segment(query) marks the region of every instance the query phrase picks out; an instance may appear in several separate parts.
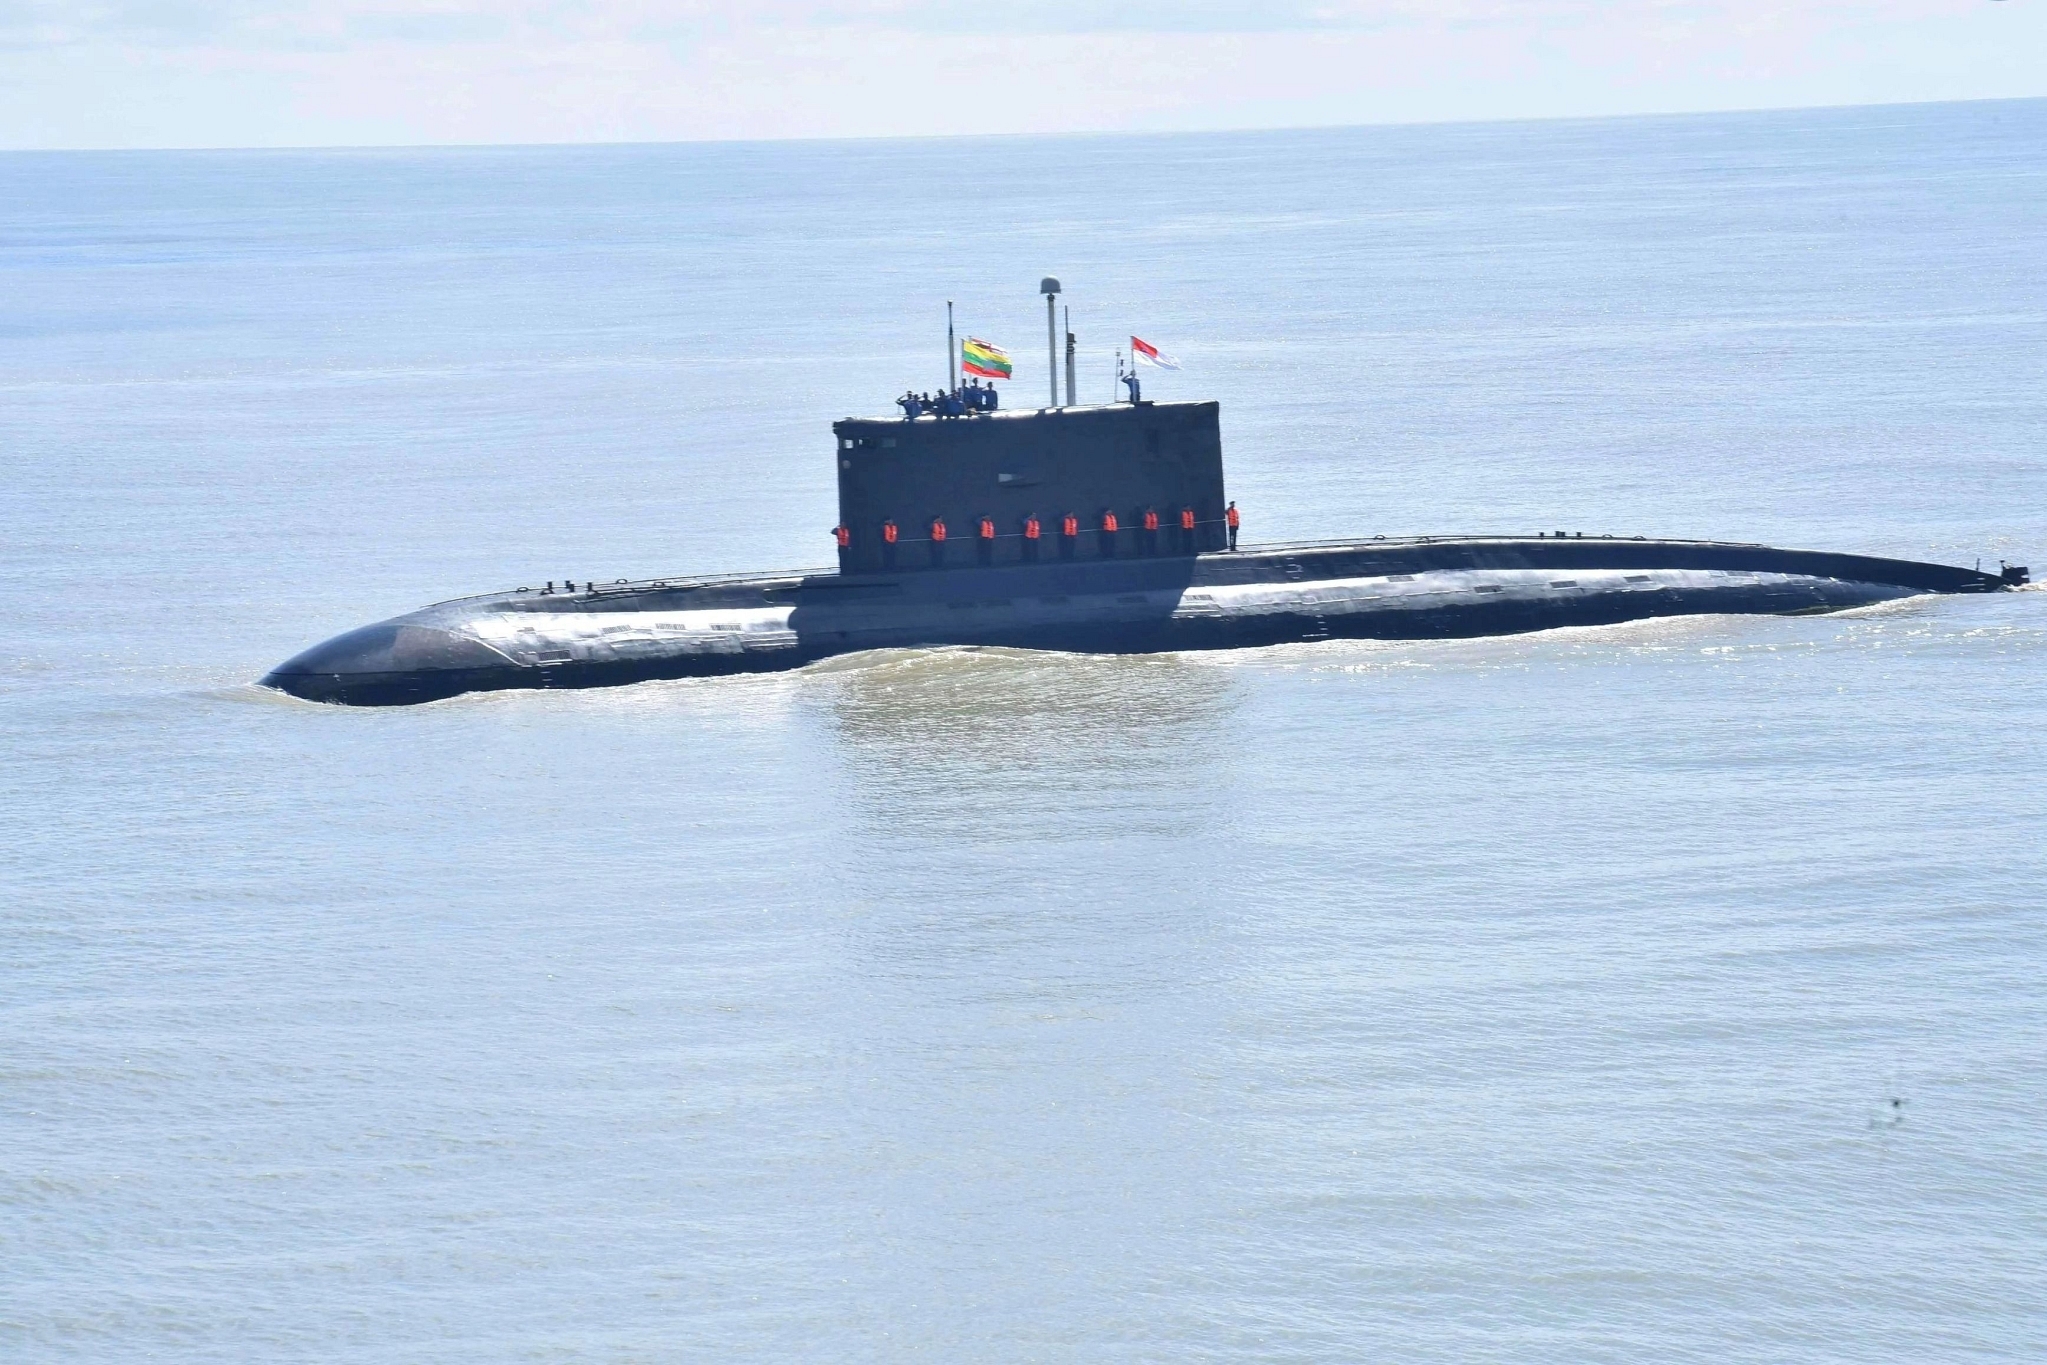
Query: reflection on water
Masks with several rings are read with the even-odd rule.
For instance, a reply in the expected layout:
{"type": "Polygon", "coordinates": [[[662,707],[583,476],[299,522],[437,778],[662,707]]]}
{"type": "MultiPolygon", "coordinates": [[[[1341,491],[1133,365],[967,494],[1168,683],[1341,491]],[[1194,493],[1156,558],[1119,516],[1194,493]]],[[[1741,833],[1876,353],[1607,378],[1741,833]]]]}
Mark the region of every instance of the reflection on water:
{"type": "Polygon", "coordinates": [[[960,973],[994,972],[998,990],[1019,979],[1080,981],[1136,956],[1195,957],[1220,872],[1199,853],[1226,824],[1233,790],[1230,732],[1244,689],[1232,675],[1169,656],[1109,657],[1006,650],[950,649],[869,654],[807,676],[825,687],[823,712],[838,783],[837,808],[864,854],[847,872],[847,897],[860,907],[849,948],[873,969],[901,972],[917,991],[960,973]],[[1184,851],[1161,860],[1161,846],[1184,851]]]}
{"type": "Polygon", "coordinates": [[[1237,700],[1238,686],[1228,673],[1193,665],[1176,656],[1109,657],[1026,651],[953,649],[864,655],[859,665],[817,675],[830,680],[829,712],[845,769],[879,810],[893,813],[978,800],[1035,802],[1085,790],[1093,802],[1117,793],[1132,795],[1212,782],[1237,700]]]}

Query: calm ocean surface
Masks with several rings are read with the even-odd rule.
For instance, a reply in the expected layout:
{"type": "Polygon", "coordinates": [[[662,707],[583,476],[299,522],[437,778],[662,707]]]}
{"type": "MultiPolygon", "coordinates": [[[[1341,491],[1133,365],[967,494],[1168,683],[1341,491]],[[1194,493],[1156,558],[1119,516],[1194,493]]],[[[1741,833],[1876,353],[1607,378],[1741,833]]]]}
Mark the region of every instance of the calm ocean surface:
{"type": "Polygon", "coordinates": [[[1083,346],[1083,398],[1107,397],[1113,345],[1134,330],[1185,360],[1150,395],[1217,398],[1248,537],[1554,529],[1699,536],[2047,568],[2047,101],[1746,116],[1189,137],[517,150],[0,156],[0,1350],[6,1361],[1621,1361],[2038,1359],[2047,1354],[2047,593],[1911,602],[1833,619],[1693,619],[1478,642],[1312,645],[1233,655],[1113,659],[958,651],[861,656],[795,674],[351,712],[277,698],[250,681],[307,643],[439,598],[530,582],[823,564],[835,515],[828,423],[942,378],[944,307],[1019,358],[1012,404],[1044,393],[1041,273],[1064,279],[1083,346]]]}

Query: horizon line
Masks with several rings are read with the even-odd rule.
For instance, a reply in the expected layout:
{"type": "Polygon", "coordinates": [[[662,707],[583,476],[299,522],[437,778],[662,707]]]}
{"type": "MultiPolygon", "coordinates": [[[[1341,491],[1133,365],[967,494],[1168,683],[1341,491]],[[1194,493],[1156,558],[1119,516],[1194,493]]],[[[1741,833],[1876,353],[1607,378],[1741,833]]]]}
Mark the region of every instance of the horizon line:
{"type": "Polygon", "coordinates": [[[348,152],[519,151],[652,147],[742,147],[1107,139],[1158,139],[1386,129],[1440,128],[1696,119],[1719,116],[1743,116],[2047,102],[2047,94],[1944,99],[1682,108],[1582,114],[1542,114],[1517,117],[1390,119],[1353,123],[1284,123],[1218,127],[1070,130],[1049,132],[917,133],[877,135],[587,140],[496,142],[485,141],[264,144],[166,144],[154,146],[0,147],[0,156],[17,156],[348,152]]]}

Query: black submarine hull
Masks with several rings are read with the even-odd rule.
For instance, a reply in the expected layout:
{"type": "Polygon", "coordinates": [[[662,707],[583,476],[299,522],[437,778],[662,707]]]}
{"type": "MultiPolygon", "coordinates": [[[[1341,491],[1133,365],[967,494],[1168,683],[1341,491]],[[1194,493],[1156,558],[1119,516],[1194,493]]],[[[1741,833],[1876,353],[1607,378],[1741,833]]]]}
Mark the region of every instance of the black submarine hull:
{"type": "Polygon", "coordinates": [[[1230,649],[1341,638],[1386,639],[1468,638],[1694,614],[1803,614],[1833,612],[1921,594],[1996,592],[2015,585],[2012,578],[1930,563],[1729,543],[1559,536],[1389,539],[1250,547],[1239,552],[1063,561],[1048,547],[1046,562],[872,573],[819,572],[615,583],[570,592],[521,590],[447,602],[338,636],[289,660],[260,681],[303,700],[362,706],[413,705],[477,691],[611,687],[652,680],[786,670],[837,655],[888,648],[970,645],[1113,654],[1230,649]]]}

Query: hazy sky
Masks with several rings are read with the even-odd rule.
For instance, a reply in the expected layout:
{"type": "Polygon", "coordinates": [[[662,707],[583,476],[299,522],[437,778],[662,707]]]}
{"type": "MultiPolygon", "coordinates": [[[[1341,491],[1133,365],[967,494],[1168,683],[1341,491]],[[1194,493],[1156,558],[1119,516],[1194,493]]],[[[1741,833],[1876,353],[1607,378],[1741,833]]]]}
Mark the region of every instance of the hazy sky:
{"type": "Polygon", "coordinates": [[[245,146],[759,138],[1242,127],[1594,114],[2047,95],[2047,0],[1804,0],[1650,0],[1628,5],[1576,0],[1179,0],[1108,5],[1068,0],[771,0],[750,4],[655,0],[0,0],[0,147],[245,146]]]}

